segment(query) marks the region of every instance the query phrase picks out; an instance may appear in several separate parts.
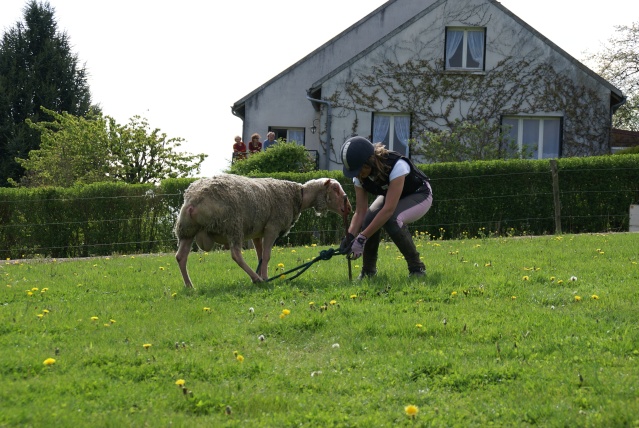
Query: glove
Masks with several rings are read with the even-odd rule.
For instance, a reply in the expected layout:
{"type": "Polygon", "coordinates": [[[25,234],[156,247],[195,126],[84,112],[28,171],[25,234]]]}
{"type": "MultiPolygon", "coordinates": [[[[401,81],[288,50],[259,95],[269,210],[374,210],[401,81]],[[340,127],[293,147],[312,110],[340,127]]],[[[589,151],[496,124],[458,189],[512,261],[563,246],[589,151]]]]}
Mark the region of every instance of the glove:
{"type": "Polygon", "coordinates": [[[367,237],[362,234],[359,234],[352,244],[349,257],[352,259],[356,259],[363,255],[364,246],[367,240],[367,237]]]}
{"type": "Polygon", "coordinates": [[[342,240],[340,245],[339,250],[341,254],[345,254],[349,253],[353,242],[355,238],[354,234],[348,233],[347,233],[342,240]]]}

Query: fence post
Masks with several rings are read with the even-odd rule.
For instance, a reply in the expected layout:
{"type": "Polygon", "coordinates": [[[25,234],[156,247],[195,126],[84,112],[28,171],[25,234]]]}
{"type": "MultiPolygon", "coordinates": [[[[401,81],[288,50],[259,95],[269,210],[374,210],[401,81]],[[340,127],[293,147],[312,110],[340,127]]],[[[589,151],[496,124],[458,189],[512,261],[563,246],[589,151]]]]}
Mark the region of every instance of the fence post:
{"type": "Polygon", "coordinates": [[[560,193],[558,177],[557,159],[550,159],[550,166],[552,179],[553,193],[554,208],[555,230],[556,235],[562,233],[561,221],[561,210],[560,193]]]}

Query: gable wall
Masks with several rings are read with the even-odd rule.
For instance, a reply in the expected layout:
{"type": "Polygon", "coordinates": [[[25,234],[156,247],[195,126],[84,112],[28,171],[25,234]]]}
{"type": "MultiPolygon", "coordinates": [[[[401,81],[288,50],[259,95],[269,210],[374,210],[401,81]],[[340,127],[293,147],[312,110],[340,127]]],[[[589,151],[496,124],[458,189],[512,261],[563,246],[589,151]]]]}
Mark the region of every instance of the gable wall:
{"type": "MultiPolygon", "coordinates": [[[[597,104],[589,108],[597,109],[605,115],[609,114],[610,91],[599,82],[541,39],[536,36],[509,15],[490,3],[482,0],[468,0],[443,3],[372,50],[321,84],[323,97],[328,98],[341,95],[344,104],[348,104],[348,97],[343,95],[347,83],[356,80],[359,74],[368,74],[373,67],[389,60],[399,63],[419,59],[444,60],[445,26],[478,26],[487,28],[486,59],[486,70],[491,70],[498,66],[499,62],[510,56],[536,60],[535,64],[544,63],[551,64],[556,71],[565,75],[573,82],[591,89],[596,93],[597,104]]],[[[333,111],[333,129],[351,130],[356,123],[356,134],[370,137],[372,126],[372,112],[365,110],[354,111],[347,108],[343,109],[338,108],[333,111]]],[[[571,117],[559,104],[542,110],[534,110],[535,114],[559,115],[565,117],[565,125],[567,129],[576,118],[571,117]]],[[[501,107],[504,114],[527,114],[531,112],[512,108],[507,102],[501,107]]],[[[339,148],[348,135],[334,135],[335,139],[334,145],[339,148]]],[[[457,108],[452,111],[463,112],[467,110],[469,103],[457,103],[457,108]]],[[[382,105],[388,105],[388,97],[379,92],[382,105]]],[[[387,109],[376,109],[376,111],[403,112],[391,107],[387,109]]],[[[595,149],[605,150],[601,142],[596,142],[595,149]]],[[[437,100],[443,109],[449,100],[437,100]]],[[[453,114],[452,118],[464,119],[462,114],[453,114]]],[[[341,168],[337,163],[332,163],[331,168],[341,168]]],[[[609,118],[605,116],[608,127],[610,123],[609,118]]],[[[463,79],[465,74],[459,74],[459,78],[463,79]]]]}
{"type": "MultiPolygon", "coordinates": [[[[432,0],[425,1],[413,0],[391,0],[344,32],[277,76],[245,99],[245,117],[243,125],[244,138],[257,131],[264,138],[269,126],[293,126],[306,127],[307,149],[319,149],[318,134],[312,135],[309,130],[315,118],[315,112],[310,101],[306,97],[306,92],[314,82],[354,56],[422,10],[425,4],[432,3],[432,0]]],[[[307,27],[307,31],[313,31],[313,27],[307,27]]],[[[303,34],[298,34],[299,37],[303,38],[303,34]]]]}

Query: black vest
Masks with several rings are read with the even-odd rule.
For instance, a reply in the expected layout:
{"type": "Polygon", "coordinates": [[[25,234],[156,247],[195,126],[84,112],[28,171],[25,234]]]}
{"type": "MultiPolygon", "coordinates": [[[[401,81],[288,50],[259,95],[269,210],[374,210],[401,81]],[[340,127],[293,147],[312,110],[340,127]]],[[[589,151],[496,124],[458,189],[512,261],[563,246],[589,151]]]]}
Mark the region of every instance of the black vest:
{"type": "MultiPolygon", "coordinates": [[[[410,167],[410,173],[405,176],[404,187],[402,191],[401,198],[414,193],[419,189],[427,194],[430,193],[429,189],[425,184],[430,181],[427,176],[413,164],[411,160],[397,152],[389,151],[386,157],[381,162],[387,167],[387,171],[390,172],[397,162],[402,159],[408,163],[410,167]]],[[[369,193],[377,195],[386,195],[390,182],[387,176],[386,180],[378,177],[374,180],[370,176],[362,181],[362,187],[369,193]]]]}

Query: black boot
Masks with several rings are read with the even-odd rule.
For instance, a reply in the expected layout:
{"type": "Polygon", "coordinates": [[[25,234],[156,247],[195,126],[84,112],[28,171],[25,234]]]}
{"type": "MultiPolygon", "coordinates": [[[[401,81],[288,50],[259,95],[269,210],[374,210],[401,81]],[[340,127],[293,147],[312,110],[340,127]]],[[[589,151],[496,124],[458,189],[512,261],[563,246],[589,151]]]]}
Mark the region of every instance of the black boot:
{"type": "Polygon", "coordinates": [[[375,276],[377,273],[376,264],[378,256],[378,251],[380,240],[381,234],[381,230],[377,231],[377,232],[367,239],[364,249],[362,259],[362,269],[358,279],[359,280],[375,276]]]}
{"type": "Polygon", "coordinates": [[[397,227],[396,228],[388,227],[387,232],[406,260],[410,277],[417,277],[424,276],[426,271],[424,263],[420,259],[420,255],[416,248],[409,230],[406,225],[401,228],[397,227]]]}

